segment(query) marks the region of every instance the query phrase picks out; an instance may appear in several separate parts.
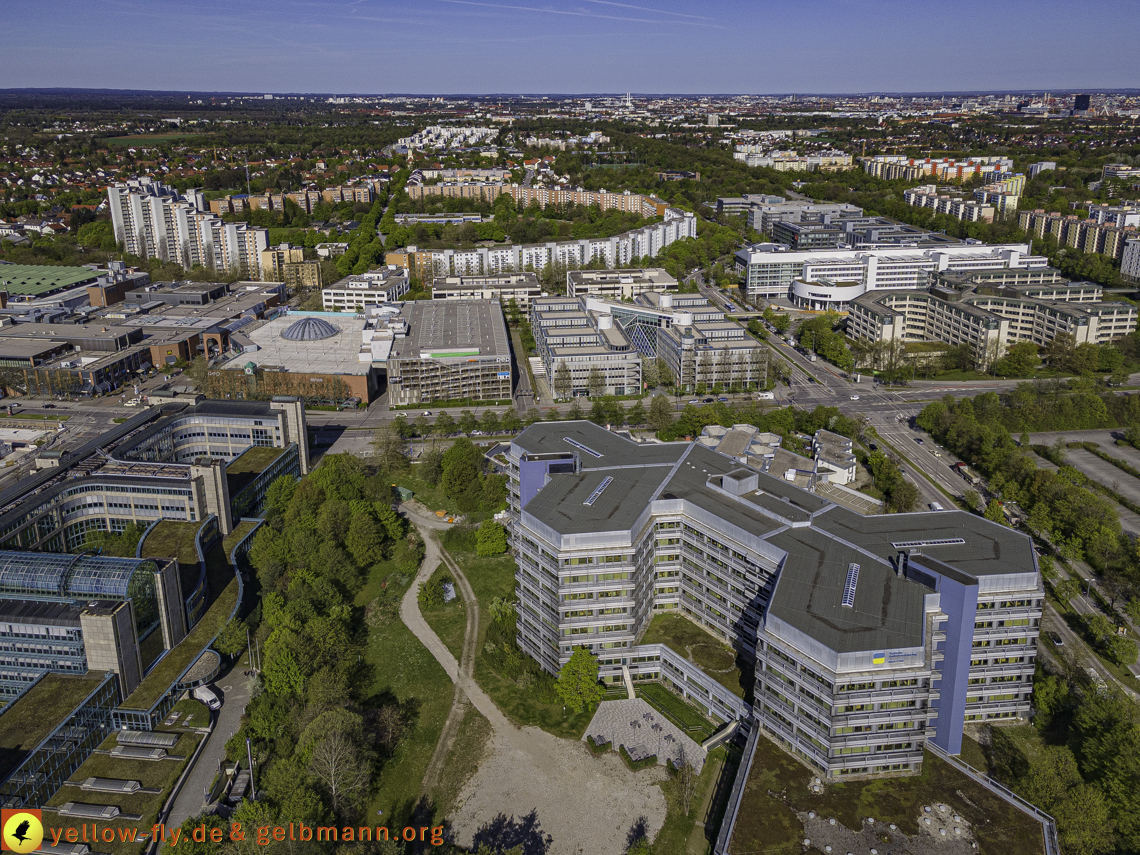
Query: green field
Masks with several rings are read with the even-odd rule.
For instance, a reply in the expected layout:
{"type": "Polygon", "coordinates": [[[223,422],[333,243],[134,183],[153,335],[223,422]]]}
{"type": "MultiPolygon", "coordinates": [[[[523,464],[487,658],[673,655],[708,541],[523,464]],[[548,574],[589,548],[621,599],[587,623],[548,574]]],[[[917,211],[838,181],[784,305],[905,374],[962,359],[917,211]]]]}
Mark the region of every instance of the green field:
{"type": "Polygon", "coordinates": [[[14,703],[4,708],[0,721],[0,775],[5,775],[25,759],[51,732],[73,710],[97,687],[104,677],[104,672],[90,672],[86,675],[68,675],[57,673],[48,673],[32,688],[14,703]]]}
{"type": "Polygon", "coordinates": [[[696,664],[707,674],[741,698],[751,695],[752,670],[742,671],[737,662],[737,657],[732,648],[691,621],[678,615],[662,614],[653,618],[639,643],[644,644],[663,644],[696,664]]]}
{"type": "Polygon", "coordinates": [[[127,147],[138,145],[152,144],[175,140],[186,139],[195,135],[187,133],[170,133],[166,134],[144,134],[116,137],[105,138],[101,140],[103,143],[114,146],[127,147]]]}
{"type": "MultiPolygon", "coordinates": [[[[467,613],[459,586],[455,585],[456,598],[442,606],[432,607],[421,606],[421,613],[429,625],[456,659],[461,661],[463,641],[466,629],[466,621],[467,613]]],[[[451,580],[452,574],[441,563],[428,582],[444,579],[451,580]]]]}

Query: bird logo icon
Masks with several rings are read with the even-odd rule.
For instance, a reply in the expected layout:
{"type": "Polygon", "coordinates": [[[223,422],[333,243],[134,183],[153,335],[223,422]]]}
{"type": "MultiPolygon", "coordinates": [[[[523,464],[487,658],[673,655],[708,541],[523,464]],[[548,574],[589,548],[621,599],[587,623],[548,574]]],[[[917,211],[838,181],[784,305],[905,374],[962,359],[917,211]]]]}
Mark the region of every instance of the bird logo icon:
{"type": "Polygon", "coordinates": [[[41,810],[3,810],[0,819],[2,823],[2,836],[0,836],[0,849],[20,853],[29,853],[39,848],[43,840],[43,831],[41,810]]]}

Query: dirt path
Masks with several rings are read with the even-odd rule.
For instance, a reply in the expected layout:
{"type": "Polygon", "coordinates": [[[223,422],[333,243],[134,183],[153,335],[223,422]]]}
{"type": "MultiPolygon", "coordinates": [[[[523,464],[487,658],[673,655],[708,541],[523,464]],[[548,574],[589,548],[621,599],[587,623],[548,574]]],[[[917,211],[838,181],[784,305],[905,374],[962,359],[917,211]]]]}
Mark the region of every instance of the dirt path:
{"type": "Polygon", "coordinates": [[[560,739],[534,727],[519,728],[512,724],[472,678],[478,631],[477,602],[467,579],[431,534],[448,526],[417,503],[406,503],[403,508],[425,539],[425,561],[400,606],[401,619],[444,668],[456,685],[456,698],[427,772],[437,781],[465,709],[464,699],[487,718],[493,730],[486,757],[459,797],[450,820],[457,843],[468,847],[485,842],[504,848],[522,844],[526,852],[540,852],[546,855],[622,855],[630,829],[639,824],[652,840],[665,822],[666,802],[658,784],[666,777],[661,767],[632,773],[615,753],[594,758],[582,742],[560,739]],[[460,664],[421,616],[416,595],[420,583],[428,580],[441,560],[447,563],[470,611],[460,664]]]}

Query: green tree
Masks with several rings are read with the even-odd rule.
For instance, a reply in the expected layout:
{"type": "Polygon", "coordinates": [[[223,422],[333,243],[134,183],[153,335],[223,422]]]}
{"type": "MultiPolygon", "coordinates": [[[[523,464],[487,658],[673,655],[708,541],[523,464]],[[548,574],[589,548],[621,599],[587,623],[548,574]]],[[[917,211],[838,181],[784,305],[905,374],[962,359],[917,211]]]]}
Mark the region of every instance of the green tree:
{"type": "Polygon", "coordinates": [[[588,377],[588,392],[591,397],[601,396],[604,392],[605,386],[605,378],[601,370],[595,366],[591,366],[588,377]]]}
{"type": "Polygon", "coordinates": [[[531,407],[527,412],[525,416],[524,421],[527,427],[542,420],[541,411],[535,407],[531,407]]]}
{"type": "Polygon", "coordinates": [[[983,515],[985,519],[1004,525],[1007,525],[1002,509],[1001,502],[995,499],[991,499],[987,504],[983,515]]]}
{"type": "Polygon", "coordinates": [[[626,420],[630,426],[639,426],[646,423],[647,416],[645,408],[639,399],[626,413],[626,420]]]}
{"type": "Polygon", "coordinates": [[[516,409],[512,406],[500,416],[499,423],[500,430],[505,433],[517,433],[522,427],[522,421],[516,409]]]}
{"type": "Polygon", "coordinates": [[[422,438],[428,437],[432,433],[433,426],[428,416],[420,414],[415,423],[415,431],[416,435],[422,438]]]}
{"type": "Polygon", "coordinates": [[[392,430],[402,439],[408,439],[413,435],[414,431],[413,427],[408,422],[407,418],[404,414],[400,414],[395,417],[391,424],[392,430]]]}
{"type": "Polygon", "coordinates": [[[651,399],[647,422],[656,431],[664,431],[673,423],[672,406],[667,398],[661,394],[651,399]]]}
{"type": "Polygon", "coordinates": [[[567,707],[576,713],[599,702],[604,694],[604,689],[598,681],[599,665],[595,658],[586,647],[576,647],[570,659],[561,669],[557,684],[557,692],[567,707]]]}
{"type": "Polygon", "coordinates": [[[457,428],[454,418],[447,412],[443,411],[436,417],[435,424],[435,432],[441,436],[448,436],[456,432],[457,428]]]}
{"type": "Polygon", "coordinates": [[[489,435],[497,433],[500,427],[500,422],[498,414],[492,410],[488,409],[483,414],[480,420],[480,427],[483,432],[489,435]]]}
{"type": "Polygon", "coordinates": [[[564,360],[559,362],[554,374],[554,390],[557,397],[561,399],[567,398],[571,395],[572,389],[572,377],[570,369],[564,360]]]}
{"type": "Polygon", "coordinates": [[[367,566],[383,558],[382,549],[384,542],[384,533],[381,527],[369,513],[353,513],[345,541],[345,547],[359,566],[367,566]]]}
{"type": "Polygon", "coordinates": [[[477,554],[484,557],[502,554],[507,551],[508,541],[507,531],[504,526],[495,521],[487,520],[481,524],[476,536],[477,546],[477,554]]]}
{"type": "Polygon", "coordinates": [[[245,626],[239,619],[231,619],[225,624],[213,643],[213,647],[224,656],[235,656],[247,649],[247,631],[245,626]]]}
{"type": "Polygon", "coordinates": [[[461,433],[469,435],[478,428],[478,422],[475,416],[470,410],[464,409],[461,413],[457,425],[458,428],[461,433]]]}

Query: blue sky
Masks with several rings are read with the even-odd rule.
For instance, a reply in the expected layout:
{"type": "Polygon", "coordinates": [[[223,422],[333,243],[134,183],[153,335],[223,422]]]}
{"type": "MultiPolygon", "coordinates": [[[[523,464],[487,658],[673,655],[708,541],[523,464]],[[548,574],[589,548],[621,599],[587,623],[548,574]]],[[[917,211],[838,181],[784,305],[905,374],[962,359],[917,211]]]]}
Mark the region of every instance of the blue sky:
{"type": "Polygon", "coordinates": [[[648,93],[744,93],[981,90],[1140,87],[1136,34],[1140,31],[1140,0],[963,0],[920,4],[901,0],[629,0],[342,0],[5,0],[0,35],[0,87],[74,87],[266,92],[533,93],[637,92],[648,93]]]}

